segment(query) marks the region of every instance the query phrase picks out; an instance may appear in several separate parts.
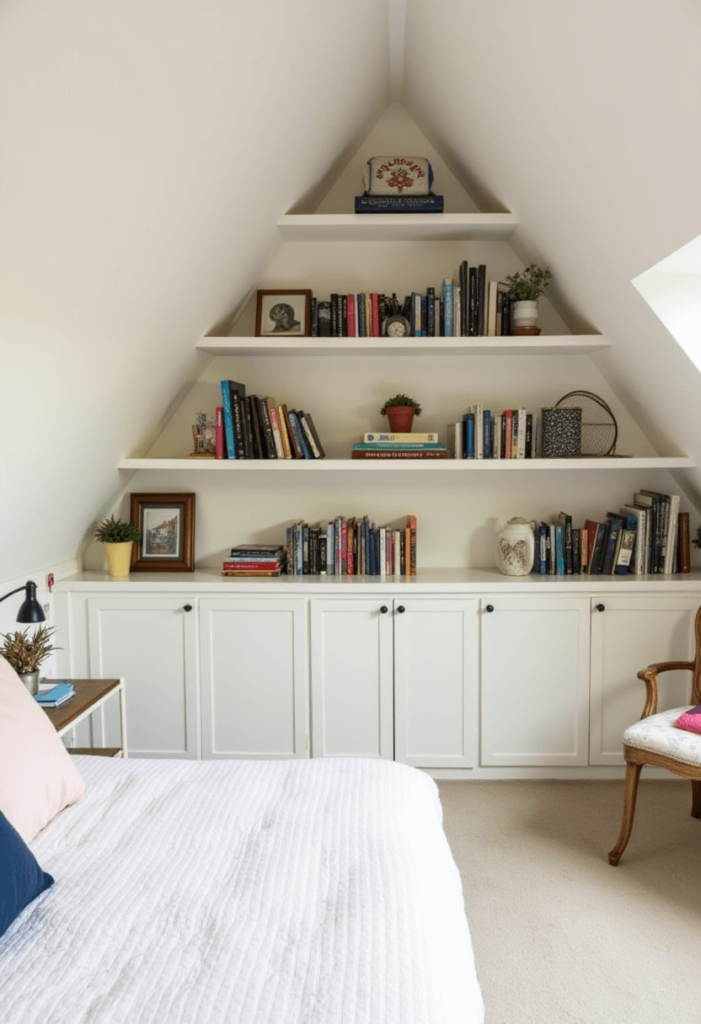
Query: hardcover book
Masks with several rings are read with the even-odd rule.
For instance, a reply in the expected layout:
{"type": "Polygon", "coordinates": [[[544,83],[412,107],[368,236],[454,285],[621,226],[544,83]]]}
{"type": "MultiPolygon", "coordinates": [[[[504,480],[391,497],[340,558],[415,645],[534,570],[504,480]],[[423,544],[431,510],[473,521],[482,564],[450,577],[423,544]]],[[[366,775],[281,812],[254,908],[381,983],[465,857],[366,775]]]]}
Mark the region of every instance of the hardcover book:
{"type": "Polygon", "coordinates": [[[444,213],[444,196],[430,194],[423,196],[376,196],[368,195],[356,196],[354,210],[355,214],[390,213],[444,213]]]}

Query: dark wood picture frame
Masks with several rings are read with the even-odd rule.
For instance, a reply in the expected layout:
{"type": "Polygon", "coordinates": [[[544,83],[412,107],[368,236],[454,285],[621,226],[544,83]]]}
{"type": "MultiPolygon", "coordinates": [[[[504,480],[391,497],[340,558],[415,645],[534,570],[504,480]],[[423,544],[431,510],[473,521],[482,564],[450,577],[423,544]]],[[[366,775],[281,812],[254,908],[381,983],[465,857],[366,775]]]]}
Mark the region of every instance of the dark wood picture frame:
{"type": "Polygon", "coordinates": [[[131,493],[130,522],[141,531],[141,539],[133,545],[131,571],[158,572],[189,572],[194,570],[195,493],[131,493]]]}
{"type": "Polygon", "coordinates": [[[257,290],[257,297],[255,336],[276,338],[289,337],[309,337],[311,332],[311,305],[312,293],[310,289],[279,289],[257,290]]]}

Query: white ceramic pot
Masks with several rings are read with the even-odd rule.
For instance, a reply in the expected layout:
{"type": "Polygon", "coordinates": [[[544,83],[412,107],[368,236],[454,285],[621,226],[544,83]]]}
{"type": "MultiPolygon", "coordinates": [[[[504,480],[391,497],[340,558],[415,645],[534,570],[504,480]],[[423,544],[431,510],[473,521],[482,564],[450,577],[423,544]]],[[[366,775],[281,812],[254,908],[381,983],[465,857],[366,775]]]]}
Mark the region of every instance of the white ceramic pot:
{"type": "Polygon", "coordinates": [[[536,526],[535,521],[529,521],[519,517],[513,517],[497,534],[495,545],[495,559],[498,570],[503,574],[510,576],[521,576],[528,575],[531,571],[534,563],[535,543],[534,531],[536,526]]]}
{"type": "Polygon", "coordinates": [[[516,328],[533,327],[537,326],[538,314],[538,302],[530,300],[519,300],[512,303],[512,326],[516,328]]]}

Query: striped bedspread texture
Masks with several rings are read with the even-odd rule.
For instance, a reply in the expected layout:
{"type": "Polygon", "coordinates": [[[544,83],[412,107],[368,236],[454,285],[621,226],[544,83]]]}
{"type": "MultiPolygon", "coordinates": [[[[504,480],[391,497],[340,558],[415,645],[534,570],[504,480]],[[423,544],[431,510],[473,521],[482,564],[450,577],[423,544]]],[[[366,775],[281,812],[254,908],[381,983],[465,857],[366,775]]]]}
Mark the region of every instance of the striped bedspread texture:
{"type": "Polygon", "coordinates": [[[389,762],[355,758],[288,761],[208,761],[116,760],[81,756],[75,760],[88,788],[84,801],[62,812],[30,845],[41,866],[55,877],[55,884],[25,910],[0,940],[0,1019],[5,1024],[347,1024],[477,1024],[484,1018],[459,876],[442,829],[436,783],[418,770],[389,762]]]}

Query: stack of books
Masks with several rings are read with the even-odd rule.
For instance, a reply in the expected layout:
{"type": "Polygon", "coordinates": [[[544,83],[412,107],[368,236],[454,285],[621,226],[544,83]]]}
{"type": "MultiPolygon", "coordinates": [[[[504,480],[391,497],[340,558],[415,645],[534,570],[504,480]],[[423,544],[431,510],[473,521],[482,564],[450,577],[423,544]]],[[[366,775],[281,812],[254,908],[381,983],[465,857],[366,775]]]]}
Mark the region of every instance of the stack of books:
{"type": "Polygon", "coordinates": [[[259,577],[264,576],[280,576],[285,569],[286,553],[284,546],[275,544],[244,544],[236,546],[231,549],[229,559],[224,560],[222,575],[229,576],[259,577]]]}
{"type": "Polygon", "coordinates": [[[447,459],[447,446],[438,442],[438,433],[392,433],[370,432],[364,434],[363,441],[353,445],[352,452],[352,459],[447,459]]]}
{"type": "Polygon", "coordinates": [[[52,684],[47,688],[42,689],[35,695],[35,699],[42,707],[58,707],[72,697],[75,692],[73,684],[66,681],[62,681],[56,684],[52,684]]]}

